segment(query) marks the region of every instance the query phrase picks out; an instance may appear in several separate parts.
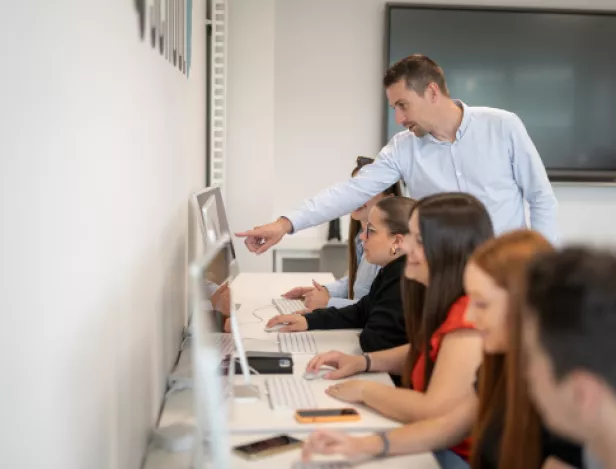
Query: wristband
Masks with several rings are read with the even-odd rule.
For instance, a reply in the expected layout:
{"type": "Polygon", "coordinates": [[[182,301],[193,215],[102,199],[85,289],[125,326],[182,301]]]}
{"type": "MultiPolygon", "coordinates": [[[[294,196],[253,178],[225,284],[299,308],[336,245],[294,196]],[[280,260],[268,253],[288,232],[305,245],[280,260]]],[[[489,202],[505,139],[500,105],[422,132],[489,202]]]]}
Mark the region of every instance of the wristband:
{"type": "Polygon", "coordinates": [[[378,458],[383,458],[389,455],[390,449],[390,444],[389,439],[386,432],[381,432],[377,433],[377,435],[381,439],[383,446],[382,451],[375,456],[378,458]]]}
{"type": "Polygon", "coordinates": [[[371,370],[371,358],[369,354],[368,353],[364,353],[363,355],[366,360],[366,365],[365,372],[370,372],[371,370]]]}

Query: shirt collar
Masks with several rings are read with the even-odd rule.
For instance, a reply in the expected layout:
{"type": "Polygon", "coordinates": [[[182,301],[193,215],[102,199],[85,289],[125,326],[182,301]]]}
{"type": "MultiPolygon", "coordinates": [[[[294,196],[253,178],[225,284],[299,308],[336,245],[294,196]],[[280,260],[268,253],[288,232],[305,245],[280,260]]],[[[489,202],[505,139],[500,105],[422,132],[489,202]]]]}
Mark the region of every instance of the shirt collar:
{"type": "MultiPolygon", "coordinates": [[[[458,129],[456,132],[456,141],[458,141],[462,138],[466,131],[468,127],[471,118],[470,115],[470,108],[462,101],[457,99],[453,99],[454,103],[463,111],[462,120],[458,129]]],[[[433,136],[430,132],[426,136],[436,143],[443,145],[451,145],[453,142],[442,141],[433,136]]]]}
{"type": "Polygon", "coordinates": [[[454,99],[455,104],[460,107],[463,113],[462,120],[460,125],[456,133],[456,140],[460,140],[463,136],[467,129],[470,121],[470,109],[465,103],[460,100],[454,99]]]}

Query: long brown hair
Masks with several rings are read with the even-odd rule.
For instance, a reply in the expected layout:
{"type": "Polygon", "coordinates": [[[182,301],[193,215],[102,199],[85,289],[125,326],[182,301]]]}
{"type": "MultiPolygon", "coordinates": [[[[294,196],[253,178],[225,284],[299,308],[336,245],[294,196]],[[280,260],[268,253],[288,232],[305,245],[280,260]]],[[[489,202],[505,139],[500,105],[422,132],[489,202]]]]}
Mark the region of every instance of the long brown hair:
{"type": "Polygon", "coordinates": [[[471,468],[480,469],[480,452],[487,432],[494,431],[493,424],[498,424],[499,417],[504,415],[503,430],[500,446],[498,469],[515,469],[520,468],[537,469],[542,465],[541,432],[540,419],[530,401],[523,378],[521,332],[521,319],[519,311],[519,294],[526,267],[531,259],[538,253],[552,251],[552,245],[541,235],[531,230],[518,230],[506,234],[487,242],[474,253],[469,262],[474,264],[494,280],[495,284],[509,293],[509,309],[507,318],[509,347],[506,354],[485,354],[479,378],[479,412],[474,431],[474,450],[471,459],[471,468]]]}
{"type": "Polygon", "coordinates": [[[414,280],[406,279],[402,282],[403,302],[408,340],[411,344],[402,379],[404,385],[410,388],[412,371],[422,353],[426,361],[424,380],[426,389],[429,383],[434,365],[431,356],[430,338],[446,319],[452,305],[464,294],[463,285],[463,272],[468,260],[477,247],[493,236],[493,228],[488,212],[482,203],[473,196],[463,193],[443,193],[422,198],[411,210],[409,218],[417,211],[419,219],[419,228],[423,244],[424,253],[429,269],[429,286],[427,287],[414,280]]]}
{"type": "MultiPolygon", "coordinates": [[[[362,231],[361,223],[351,217],[349,225],[348,242],[348,299],[354,299],[354,294],[353,285],[354,285],[357,273],[358,261],[356,251],[356,236],[362,231]]],[[[374,162],[374,159],[367,157],[361,156],[357,158],[356,166],[351,173],[353,178],[359,171],[363,167],[374,162]]],[[[401,190],[399,182],[386,189],[383,193],[385,195],[401,196],[401,190]]]]}

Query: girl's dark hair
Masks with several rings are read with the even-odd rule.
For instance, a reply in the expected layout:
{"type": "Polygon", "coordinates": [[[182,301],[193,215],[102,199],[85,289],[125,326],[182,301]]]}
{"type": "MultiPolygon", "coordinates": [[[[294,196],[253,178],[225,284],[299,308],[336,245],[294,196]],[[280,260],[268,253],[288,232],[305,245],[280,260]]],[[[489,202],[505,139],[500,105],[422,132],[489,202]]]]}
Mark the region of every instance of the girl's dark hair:
{"type": "MultiPolygon", "coordinates": [[[[361,231],[361,223],[351,218],[349,223],[348,244],[348,257],[349,261],[348,266],[348,299],[354,299],[354,295],[353,286],[355,282],[357,272],[358,262],[356,251],[356,237],[361,231]]],[[[359,156],[357,159],[356,166],[351,173],[354,177],[359,171],[363,167],[374,162],[374,159],[369,157],[359,156]]],[[[401,191],[400,184],[396,183],[385,190],[382,194],[386,195],[401,196],[401,191]]]]}
{"type": "Polygon", "coordinates": [[[374,206],[377,207],[383,212],[384,216],[383,220],[390,234],[394,235],[399,234],[405,235],[409,233],[408,220],[408,214],[413,207],[417,202],[413,199],[401,196],[394,196],[382,199],[374,206]]]}
{"type": "Polygon", "coordinates": [[[419,218],[419,228],[429,272],[429,283],[427,287],[416,281],[408,279],[402,282],[404,306],[408,339],[411,344],[402,383],[411,388],[411,374],[420,354],[424,354],[426,363],[424,383],[427,389],[434,366],[431,356],[430,338],[446,319],[452,305],[464,295],[463,284],[463,272],[469,258],[477,247],[493,236],[493,229],[489,214],[483,204],[473,196],[463,193],[443,193],[422,198],[411,210],[410,217],[416,212],[419,218]]]}
{"type": "Polygon", "coordinates": [[[503,418],[498,467],[502,469],[537,468],[541,466],[542,458],[542,439],[540,419],[530,400],[523,373],[520,302],[520,290],[527,266],[534,257],[541,253],[554,251],[552,245],[539,233],[528,230],[517,230],[491,240],[478,248],[469,261],[483,271],[501,288],[508,292],[509,300],[507,319],[509,349],[506,354],[485,354],[479,378],[479,410],[473,434],[474,448],[471,460],[471,468],[480,469],[480,455],[488,434],[499,423],[497,419],[503,418]]]}

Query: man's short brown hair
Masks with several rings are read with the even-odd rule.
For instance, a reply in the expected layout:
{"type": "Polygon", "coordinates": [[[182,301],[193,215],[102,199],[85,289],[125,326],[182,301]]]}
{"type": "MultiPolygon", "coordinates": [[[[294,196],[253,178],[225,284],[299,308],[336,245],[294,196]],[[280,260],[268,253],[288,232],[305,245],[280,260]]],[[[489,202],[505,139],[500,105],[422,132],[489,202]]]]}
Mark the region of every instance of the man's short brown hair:
{"type": "Polygon", "coordinates": [[[449,96],[449,90],[448,90],[444,73],[440,66],[428,57],[420,54],[413,54],[393,64],[387,71],[383,80],[384,87],[388,88],[403,79],[405,80],[407,88],[422,96],[430,83],[436,83],[444,95],[449,96]]]}

